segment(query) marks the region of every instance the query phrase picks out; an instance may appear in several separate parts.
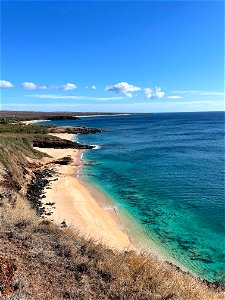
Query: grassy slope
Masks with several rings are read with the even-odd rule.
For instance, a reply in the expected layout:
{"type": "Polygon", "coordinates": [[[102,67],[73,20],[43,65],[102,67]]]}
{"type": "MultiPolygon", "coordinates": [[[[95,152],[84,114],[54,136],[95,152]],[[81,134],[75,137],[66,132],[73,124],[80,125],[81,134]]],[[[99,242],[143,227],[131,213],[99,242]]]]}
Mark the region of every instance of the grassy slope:
{"type": "Polygon", "coordinates": [[[27,161],[26,157],[39,158],[44,156],[43,153],[37,151],[33,149],[32,145],[32,141],[36,138],[52,138],[47,136],[48,130],[45,126],[36,126],[28,125],[28,126],[17,124],[18,125],[7,124],[5,125],[0,125],[0,162],[6,169],[13,180],[22,185],[24,178],[25,172],[26,174],[27,161]]]}
{"type": "MultiPolygon", "coordinates": [[[[214,291],[190,275],[178,271],[167,263],[161,262],[152,255],[139,255],[133,252],[117,253],[80,236],[75,230],[70,228],[62,229],[53,224],[39,218],[21,193],[1,188],[0,198],[0,299],[11,300],[26,300],[31,299],[35,300],[82,299],[130,299],[144,300],[151,299],[203,300],[210,299],[224,299],[224,293],[214,291]]],[[[33,150],[30,142],[33,137],[34,133],[6,133],[7,129],[1,136],[1,151],[0,162],[10,169],[15,181],[22,174],[27,167],[26,156],[35,157],[42,155],[33,150]]],[[[18,182],[23,185],[23,174],[18,182]]]]}

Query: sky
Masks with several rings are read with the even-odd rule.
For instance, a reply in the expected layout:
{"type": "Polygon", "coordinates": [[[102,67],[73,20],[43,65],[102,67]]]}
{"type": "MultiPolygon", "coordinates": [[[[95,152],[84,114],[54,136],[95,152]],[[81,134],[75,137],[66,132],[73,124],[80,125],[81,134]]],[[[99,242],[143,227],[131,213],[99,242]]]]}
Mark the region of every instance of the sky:
{"type": "Polygon", "coordinates": [[[224,110],[224,1],[76,1],[1,1],[1,74],[0,78],[1,94],[1,109],[18,110],[57,111],[132,112],[159,112],[216,111],[224,110]]]}

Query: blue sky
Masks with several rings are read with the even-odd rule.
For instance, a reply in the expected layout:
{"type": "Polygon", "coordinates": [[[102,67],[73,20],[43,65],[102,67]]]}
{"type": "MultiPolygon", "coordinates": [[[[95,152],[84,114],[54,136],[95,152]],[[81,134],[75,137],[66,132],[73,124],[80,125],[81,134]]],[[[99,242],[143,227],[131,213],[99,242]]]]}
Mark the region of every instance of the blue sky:
{"type": "Polygon", "coordinates": [[[220,1],[132,1],[98,1],[1,1],[1,109],[20,110],[68,111],[147,112],[199,111],[224,110],[224,3],[220,1]]]}

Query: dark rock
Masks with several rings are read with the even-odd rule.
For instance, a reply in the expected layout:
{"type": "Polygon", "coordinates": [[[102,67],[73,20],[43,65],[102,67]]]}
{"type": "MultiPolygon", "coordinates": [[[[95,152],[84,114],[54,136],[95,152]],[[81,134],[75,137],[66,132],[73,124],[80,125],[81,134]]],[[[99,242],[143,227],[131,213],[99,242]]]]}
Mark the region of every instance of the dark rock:
{"type": "Polygon", "coordinates": [[[104,132],[108,132],[108,130],[101,129],[97,128],[88,128],[84,126],[75,126],[77,127],[70,126],[66,126],[54,127],[54,126],[50,128],[50,133],[63,133],[80,134],[92,134],[104,132]]]}
{"type": "Polygon", "coordinates": [[[217,291],[225,291],[225,285],[222,284],[216,281],[214,282],[209,282],[209,281],[204,279],[203,282],[205,284],[210,288],[217,291]]]}
{"type": "Polygon", "coordinates": [[[65,220],[64,219],[61,223],[61,227],[64,228],[68,227],[65,220]]]}
{"type": "Polygon", "coordinates": [[[93,146],[87,145],[83,145],[79,143],[68,140],[60,139],[37,139],[33,141],[33,146],[35,147],[46,148],[65,149],[92,149],[95,147],[93,146]]]}
{"type": "Polygon", "coordinates": [[[55,173],[51,168],[51,170],[46,168],[42,170],[38,170],[33,172],[33,176],[30,183],[27,188],[27,198],[31,203],[33,207],[37,212],[40,216],[41,216],[46,213],[45,209],[42,205],[41,199],[46,197],[43,193],[45,188],[49,185],[49,179],[47,178],[51,178],[55,173]]]}
{"type": "Polygon", "coordinates": [[[56,160],[50,163],[52,163],[62,165],[67,165],[72,162],[72,160],[71,156],[67,156],[56,160]]]}

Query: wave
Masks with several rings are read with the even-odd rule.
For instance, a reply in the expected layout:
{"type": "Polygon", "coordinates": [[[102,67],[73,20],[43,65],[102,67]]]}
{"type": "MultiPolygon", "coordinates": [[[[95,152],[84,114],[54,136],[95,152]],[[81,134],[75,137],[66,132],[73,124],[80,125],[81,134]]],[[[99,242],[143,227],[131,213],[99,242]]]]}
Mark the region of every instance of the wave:
{"type": "Polygon", "coordinates": [[[95,147],[91,150],[96,150],[101,149],[101,146],[99,145],[89,145],[93,147],[95,147]]]}

